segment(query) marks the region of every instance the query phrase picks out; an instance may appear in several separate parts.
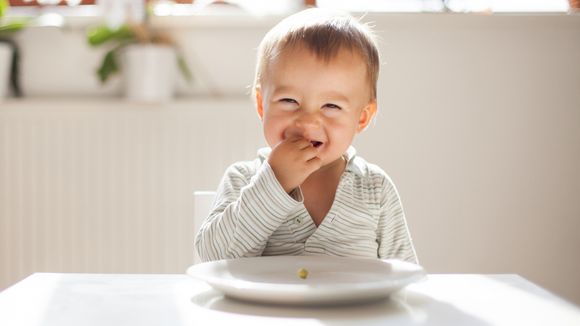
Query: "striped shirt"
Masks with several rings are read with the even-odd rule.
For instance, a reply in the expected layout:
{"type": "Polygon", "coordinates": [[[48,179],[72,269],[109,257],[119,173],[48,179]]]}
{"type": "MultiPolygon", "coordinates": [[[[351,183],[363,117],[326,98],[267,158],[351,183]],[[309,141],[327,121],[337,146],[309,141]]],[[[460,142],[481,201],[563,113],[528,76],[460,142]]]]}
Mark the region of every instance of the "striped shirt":
{"type": "Polygon", "coordinates": [[[394,258],[417,263],[417,259],[407,226],[401,202],[395,186],[383,170],[355,155],[355,149],[351,146],[345,155],[347,163],[336,192],[334,201],[328,213],[317,228],[304,205],[299,187],[288,195],[279,183],[267,161],[271,149],[263,148],[258,151],[258,158],[252,161],[237,162],[227,169],[219,187],[212,211],[201,226],[195,240],[195,246],[202,261],[273,255],[325,255],[349,257],[394,258]]]}

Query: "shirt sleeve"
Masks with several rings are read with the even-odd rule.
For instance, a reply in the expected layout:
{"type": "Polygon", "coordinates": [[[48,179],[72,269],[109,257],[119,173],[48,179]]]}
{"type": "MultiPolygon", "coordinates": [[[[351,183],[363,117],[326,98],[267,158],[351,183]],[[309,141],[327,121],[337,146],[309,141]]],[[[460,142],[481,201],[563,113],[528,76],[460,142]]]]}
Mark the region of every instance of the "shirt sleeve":
{"type": "Polygon", "coordinates": [[[382,259],[389,259],[393,258],[418,264],[418,260],[407,225],[401,201],[398,193],[394,185],[387,176],[384,181],[383,191],[381,197],[380,214],[378,228],[378,240],[379,244],[378,253],[378,257],[382,259]]]}
{"type": "Polygon", "coordinates": [[[253,257],[261,255],[271,235],[285,220],[291,211],[302,202],[300,196],[296,199],[286,193],[276,178],[273,171],[267,162],[264,162],[253,176],[248,176],[235,164],[227,170],[218,189],[215,202],[212,211],[202,224],[196,236],[195,247],[202,261],[208,261],[246,257],[253,257]]]}

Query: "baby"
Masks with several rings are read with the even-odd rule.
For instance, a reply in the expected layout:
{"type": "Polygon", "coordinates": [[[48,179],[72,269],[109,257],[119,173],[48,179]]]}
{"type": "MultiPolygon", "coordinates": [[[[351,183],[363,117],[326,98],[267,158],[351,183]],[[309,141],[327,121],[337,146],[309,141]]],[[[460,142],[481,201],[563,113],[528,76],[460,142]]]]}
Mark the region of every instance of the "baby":
{"type": "Polygon", "coordinates": [[[195,246],[202,261],[272,255],[323,255],[376,258],[395,258],[416,263],[417,259],[406,223],[400,199],[394,184],[383,170],[359,157],[351,145],[355,135],[364,131],[377,112],[376,89],[380,61],[373,35],[367,27],[348,15],[317,9],[308,9],[286,18],[266,34],[259,47],[254,89],[257,112],[263,124],[263,132],[269,148],[260,149],[255,160],[234,163],[227,169],[219,187],[213,209],[202,225],[196,237],[195,246]]]}

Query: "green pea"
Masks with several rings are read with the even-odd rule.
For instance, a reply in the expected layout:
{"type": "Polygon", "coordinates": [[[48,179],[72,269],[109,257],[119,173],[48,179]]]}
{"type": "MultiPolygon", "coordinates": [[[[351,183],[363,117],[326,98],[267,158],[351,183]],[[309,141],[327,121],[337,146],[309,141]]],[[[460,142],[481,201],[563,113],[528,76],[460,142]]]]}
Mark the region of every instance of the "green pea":
{"type": "Polygon", "coordinates": [[[308,271],[304,268],[300,268],[297,272],[299,278],[304,279],[306,279],[308,276],[308,271]]]}

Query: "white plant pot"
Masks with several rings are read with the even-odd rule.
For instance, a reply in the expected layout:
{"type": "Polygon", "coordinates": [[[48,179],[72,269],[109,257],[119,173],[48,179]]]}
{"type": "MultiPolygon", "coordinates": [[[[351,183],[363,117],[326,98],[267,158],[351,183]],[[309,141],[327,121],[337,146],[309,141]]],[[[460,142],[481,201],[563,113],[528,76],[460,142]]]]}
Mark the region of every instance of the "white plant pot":
{"type": "Polygon", "coordinates": [[[4,43],[0,43],[0,102],[6,98],[8,91],[12,54],[12,49],[9,45],[4,43]]]}
{"type": "Polygon", "coordinates": [[[125,77],[126,97],[129,101],[152,103],[167,102],[173,98],[176,86],[177,64],[177,57],[175,49],[173,47],[162,45],[145,44],[143,45],[133,45],[129,46],[125,49],[123,65],[123,73],[125,77]]]}

